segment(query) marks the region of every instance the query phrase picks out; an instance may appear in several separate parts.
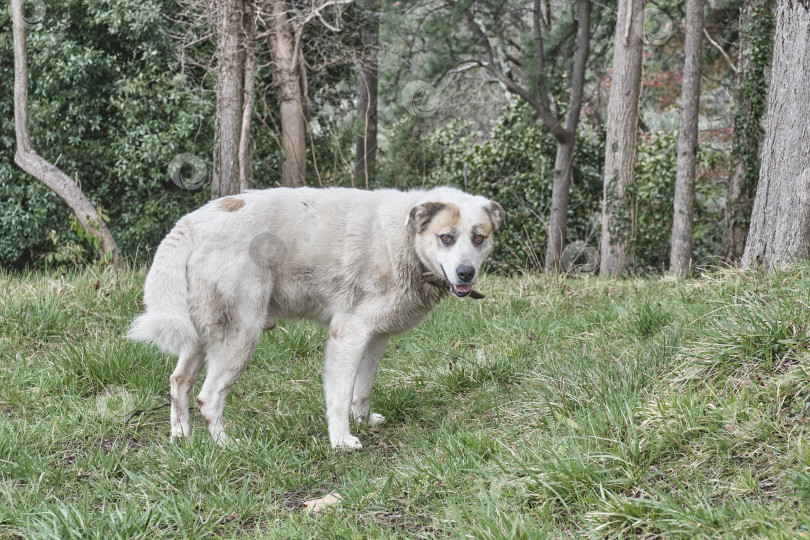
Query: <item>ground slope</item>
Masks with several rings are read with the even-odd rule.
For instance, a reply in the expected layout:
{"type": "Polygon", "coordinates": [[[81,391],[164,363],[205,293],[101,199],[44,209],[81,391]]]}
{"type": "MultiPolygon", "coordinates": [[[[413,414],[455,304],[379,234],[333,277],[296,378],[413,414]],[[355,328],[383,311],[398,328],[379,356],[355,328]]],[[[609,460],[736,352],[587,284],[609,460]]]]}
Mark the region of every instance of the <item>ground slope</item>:
{"type": "Polygon", "coordinates": [[[168,378],[176,360],[121,336],[138,310],[144,274],[93,270],[0,275],[0,538],[264,537],[269,538],[418,538],[422,537],[535,538],[546,536],[807,536],[810,528],[810,264],[774,277],[725,270],[694,281],[565,279],[536,276],[486,279],[480,286],[486,301],[449,299],[413,333],[394,339],[384,358],[371,406],[390,420],[378,431],[358,430],[366,450],[352,454],[329,449],[320,379],[325,332],[307,323],[287,322],[263,337],[250,368],[232,391],[225,414],[231,434],[241,439],[241,448],[220,449],[211,443],[198,412],[191,416],[196,436],[191,444],[169,443],[168,378]],[[321,513],[306,513],[302,503],[338,490],[343,501],[321,513]]]}

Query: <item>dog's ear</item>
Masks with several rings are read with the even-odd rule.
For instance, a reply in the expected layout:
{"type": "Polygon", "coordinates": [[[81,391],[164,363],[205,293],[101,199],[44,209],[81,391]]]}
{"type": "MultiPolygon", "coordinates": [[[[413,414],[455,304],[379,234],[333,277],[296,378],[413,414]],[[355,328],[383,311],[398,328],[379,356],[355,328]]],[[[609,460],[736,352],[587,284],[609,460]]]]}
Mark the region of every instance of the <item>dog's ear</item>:
{"type": "Polygon", "coordinates": [[[406,227],[410,227],[414,232],[422,232],[434,217],[447,206],[443,203],[437,202],[426,202],[411,208],[405,223],[406,227]]]}
{"type": "Polygon", "coordinates": [[[493,224],[494,229],[497,229],[503,222],[505,218],[505,212],[501,205],[494,201],[490,201],[489,205],[485,206],[485,210],[490,218],[493,224]]]}

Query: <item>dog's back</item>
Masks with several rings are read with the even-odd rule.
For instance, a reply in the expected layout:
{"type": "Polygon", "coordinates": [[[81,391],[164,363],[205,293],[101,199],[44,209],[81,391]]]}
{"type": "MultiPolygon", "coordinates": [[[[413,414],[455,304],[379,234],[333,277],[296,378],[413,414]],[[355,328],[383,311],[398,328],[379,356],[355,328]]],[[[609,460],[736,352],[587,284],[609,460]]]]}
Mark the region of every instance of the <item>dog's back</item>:
{"type": "Polygon", "coordinates": [[[390,286],[393,275],[389,254],[393,242],[400,251],[406,248],[401,220],[416,198],[416,194],[389,190],[367,191],[347,189],[278,188],[269,190],[255,190],[215,200],[183,217],[160,244],[145,283],[144,300],[146,311],[133,322],[128,338],[154,343],[165,351],[177,354],[206,340],[212,332],[220,333],[224,313],[238,309],[251,311],[243,315],[262,318],[269,307],[273,317],[307,317],[327,325],[334,312],[333,304],[341,305],[352,302],[352,295],[364,294],[362,290],[390,286]],[[249,305],[233,306],[233,299],[245,296],[255,299],[249,305]],[[277,292],[270,300],[270,288],[277,292]]]}

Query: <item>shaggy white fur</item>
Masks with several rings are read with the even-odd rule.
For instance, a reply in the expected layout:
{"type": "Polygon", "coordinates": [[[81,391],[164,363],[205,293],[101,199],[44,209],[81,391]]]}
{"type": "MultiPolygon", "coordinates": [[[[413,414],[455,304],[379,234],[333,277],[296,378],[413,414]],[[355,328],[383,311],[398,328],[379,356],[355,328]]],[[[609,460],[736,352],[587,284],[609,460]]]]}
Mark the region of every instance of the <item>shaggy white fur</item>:
{"type": "Polygon", "coordinates": [[[180,358],[171,378],[171,437],[190,437],[189,395],[203,365],[207,365],[207,375],[197,401],[213,438],[220,444],[227,442],[222,417],[227,393],[247,366],[263,329],[274,327],[277,318],[307,318],[326,326],[329,331],[323,375],[330,443],[334,447],[363,448],[358,439],[350,433],[350,417],[376,425],[385,418],[369,411],[369,398],[380,360],[390,336],[407,331],[421,321],[448,292],[467,297],[479,276],[480,266],[492,247],[492,234],[503,220],[503,210],[497,203],[450,188],[419,191],[277,188],[217,199],[182,218],[159,246],[145,284],[146,311],[133,322],[128,338],[150,342],[180,358]]]}

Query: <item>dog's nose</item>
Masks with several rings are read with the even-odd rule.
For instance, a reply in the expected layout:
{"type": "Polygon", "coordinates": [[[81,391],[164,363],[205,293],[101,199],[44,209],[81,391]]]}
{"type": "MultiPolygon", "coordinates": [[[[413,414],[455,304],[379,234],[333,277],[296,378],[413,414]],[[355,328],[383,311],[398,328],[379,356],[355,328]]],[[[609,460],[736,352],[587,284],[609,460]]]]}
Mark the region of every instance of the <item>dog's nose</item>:
{"type": "Polygon", "coordinates": [[[472,266],[468,265],[463,265],[458,267],[456,272],[459,279],[465,282],[468,282],[472,280],[475,274],[475,270],[472,266]]]}

